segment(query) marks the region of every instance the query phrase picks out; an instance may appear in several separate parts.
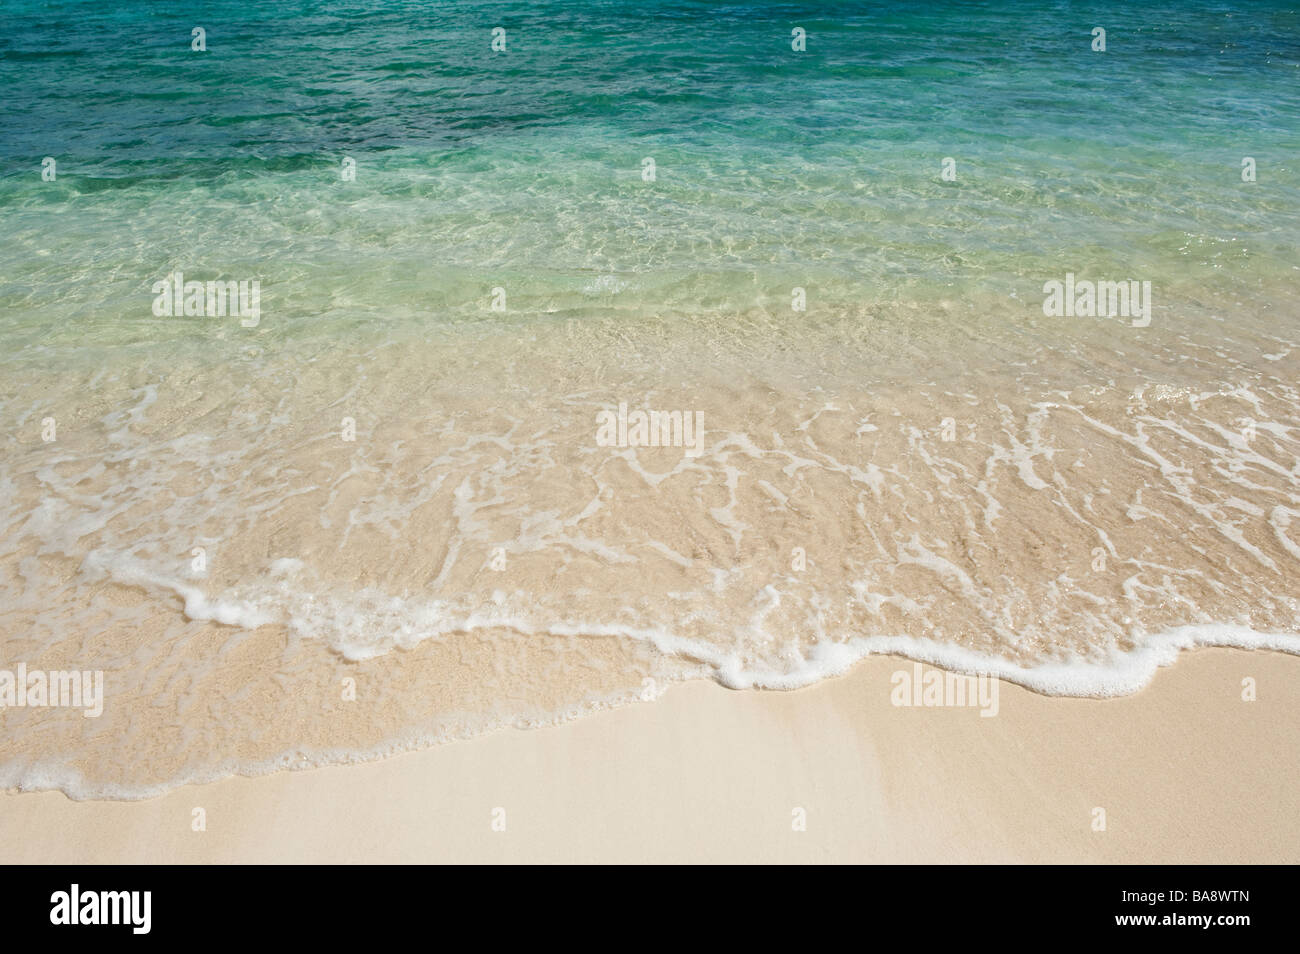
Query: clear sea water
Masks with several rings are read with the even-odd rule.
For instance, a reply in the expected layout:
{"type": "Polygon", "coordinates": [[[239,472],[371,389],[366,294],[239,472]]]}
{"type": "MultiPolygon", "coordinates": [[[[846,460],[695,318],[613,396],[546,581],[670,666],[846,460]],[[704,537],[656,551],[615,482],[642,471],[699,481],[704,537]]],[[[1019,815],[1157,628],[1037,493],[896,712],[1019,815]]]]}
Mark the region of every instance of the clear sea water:
{"type": "Polygon", "coordinates": [[[821,302],[844,304],[981,283],[1031,294],[1062,267],[1165,278],[1243,281],[1295,265],[1300,143],[1300,12],[1290,3],[739,4],[686,2],[226,4],[5,4],[0,39],[0,197],[6,350],[29,343],[156,342],[163,328],[136,317],[151,280],[188,265],[197,277],[259,275],[287,334],[331,306],[438,325],[480,307],[484,288],[507,286],[517,315],[584,308],[593,276],[638,276],[654,286],[637,304],[715,310],[817,284],[821,302]],[[1242,157],[1256,158],[1259,181],[1243,189],[1242,157]],[[207,30],[207,53],[190,50],[192,27],[207,30]],[[58,182],[41,181],[43,157],[57,159],[58,182]],[[339,181],[343,157],[357,161],[356,182],[339,181]],[[1092,52],[1092,27],[1107,29],[1107,51],[1092,52]],[[791,51],[793,27],[807,30],[807,52],[791,51]],[[955,159],[957,182],[940,180],[942,158],[955,159]],[[655,159],[654,189],[641,180],[645,157],[655,159]],[[490,49],[495,26],[506,29],[506,52],[490,49]]]}

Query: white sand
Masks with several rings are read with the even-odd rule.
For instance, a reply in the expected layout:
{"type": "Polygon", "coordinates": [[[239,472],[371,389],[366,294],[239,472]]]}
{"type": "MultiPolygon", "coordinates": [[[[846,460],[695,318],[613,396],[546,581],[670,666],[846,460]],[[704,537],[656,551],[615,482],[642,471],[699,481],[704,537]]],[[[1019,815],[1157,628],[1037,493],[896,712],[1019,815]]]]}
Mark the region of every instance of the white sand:
{"type": "Polygon", "coordinates": [[[1137,696],[1108,700],[1049,699],[1003,683],[998,716],[982,719],[975,709],[899,709],[890,704],[890,674],[911,662],[872,658],[845,677],[795,692],[732,692],[704,682],[677,687],[660,699],[550,729],[510,731],[369,764],[227,780],[136,803],[74,802],[57,793],[0,795],[0,851],[8,862],[89,862],[781,861],[1300,862],[1300,801],[1295,784],[1300,753],[1300,657],[1215,649],[1186,654],[1137,696]],[[1257,679],[1258,701],[1242,701],[1242,678],[1257,679]],[[207,831],[191,830],[193,808],[206,811],[207,831]],[[794,809],[806,811],[807,831],[791,830],[794,809]],[[1106,809],[1106,831],[1092,830],[1095,807],[1106,809]],[[505,831],[493,831],[493,809],[505,809],[505,831]]]}

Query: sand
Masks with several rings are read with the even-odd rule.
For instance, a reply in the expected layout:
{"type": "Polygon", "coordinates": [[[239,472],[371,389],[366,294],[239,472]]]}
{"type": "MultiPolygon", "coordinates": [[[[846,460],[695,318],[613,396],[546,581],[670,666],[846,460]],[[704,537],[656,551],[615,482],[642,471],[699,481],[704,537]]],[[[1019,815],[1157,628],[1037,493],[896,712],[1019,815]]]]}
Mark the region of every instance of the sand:
{"type": "Polygon", "coordinates": [[[537,862],[1172,862],[1247,863],[1300,861],[1300,801],[1295,784],[1300,746],[1300,657],[1210,648],[1186,654],[1135,696],[1101,700],[1046,697],[1001,683],[998,714],[990,719],[973,708],[902,708],[890,704],[891,674],[913,664],[889,657],[870,658],[842,677],[794,692],[730,691],[704,681],[671,688],[657,701],[597,714],[554,728],[507,731],[366,764],[230,779],[141,802],[76,802],[52,792],[0,795],[0,850],[8,863],[537,862]],[[1242,700],[1242,680],[1256,680],[1257,701],[1242,700]],[[194,809],[203,808],[207,830],[193,831],[194,809]],[[1097,808],[1105,810],[1105,831],[1094,830],[1097,808]]]}

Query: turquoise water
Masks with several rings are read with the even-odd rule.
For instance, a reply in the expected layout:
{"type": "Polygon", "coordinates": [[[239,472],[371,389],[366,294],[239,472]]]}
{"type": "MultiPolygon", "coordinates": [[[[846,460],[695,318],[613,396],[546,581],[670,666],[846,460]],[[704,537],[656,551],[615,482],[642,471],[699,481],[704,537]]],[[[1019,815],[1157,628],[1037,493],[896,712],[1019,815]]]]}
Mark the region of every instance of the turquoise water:
{"type": "Polygon", "coordinates": [[[180,267],[196,278],[259,277],[281,320],[269,335],[308,325],[402,319],[433,325],[480,314],[489,288],[509,288],[511,313],[583,316],[594,308],[728,313],[787,300],[791,286],[815,286],[818,303],[842,307],[977,287],[1034,299],[1044,279],[1072,271],[1233,286],[1293,271],[1300,226],[1300,15],[1291,4],[923,4],[538,3],[288,4],[258,12],[241,3],[202,3],[180,13],[166,4],[135,4],[116,12],[93,3],[5,4],[0,39],[0,198],[3,331],[10,345],[154,342],[178,327],[141,317],[151,282],[180,267]],[[1241,182],[1241,157],[1257,159],[1258,182],[1241,182]],[[207,52],[190,50],[190,29],[206,28],[207,52]],[[1090,50],[1095,24],[1108,30],[1106,53],[1090,50]],[[793,27],[807,30],[807,52],[791,51],[793,27]],[[43,157],[57,159],[57,181],[40,179],[43,157]],[[506,52],[491,51],[494,26],[506,28],[506,52]],[[956,182],[940,179],[943,157],[956,160],[956,182]],[[356,181],[340,180],[343,157],[356,160],[356,181]],[[655,182],[642,181],[644,158],[655,159],[655,182]],[[638,293],[613,299],[629,279],[638,293]]]}

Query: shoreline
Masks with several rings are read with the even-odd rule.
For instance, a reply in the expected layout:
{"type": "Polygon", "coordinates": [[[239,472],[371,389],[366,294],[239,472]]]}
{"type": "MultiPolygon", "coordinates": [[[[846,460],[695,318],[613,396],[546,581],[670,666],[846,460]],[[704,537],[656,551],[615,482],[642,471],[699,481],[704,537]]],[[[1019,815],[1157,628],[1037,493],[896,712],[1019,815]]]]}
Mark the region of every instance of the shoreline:
{"type": "Polygon", "coordinates": [[[1206,648],[1186,653],[1135,695],[1096,699],[1042,695],[1003,681],[997,717],[984,719],[975,708],[901,708],[890,703],[891,674],[915,664],[900,657],[870,656],[844,675],[790,692],[732,691],[706,680],[674,685],[653,703],[620,707],[552,727],[504,731],[371,761],[185,786],[145,801],[74,801],[57,791],[0,794],[0,842],[13,863],[532,861],[790,861],[1227,863],[1300,860],[1300,801],[1277,762],[1300,751],[1300,658],[1277,652],[1206,648]],[[1256,679],[1257,701],[1242,700],[1242,679],[1256,679]],[[1098,807],[1105,810],[1106,831],[1093,831],[1098,807]],[[202,809],[207,830],[194,832],[195,809],[202,809]]]}
{"type": "MultiPolygon", "coordinates": [[[[1229,649],[1252,653],[1275,653],[1300,657],[1300,634],[1258,632],[1228,623],[1186,624],[1152,636],[1125,651],[1111,650],[1104,660],[1076,659],[1023,666],[1006,659],[924,639],[878,636],[856,638],[812,654],[801,671],[789,677],[732,667],[727,660],[701,660],[693,672],[600,698],[590,698],[561,710],[470,727],[406,728],[366,747],[297,745],[257,761],[226,759],[185,776],[131,788],[104,781],[88,781],[75,769],[65,765],[16,766],[0,763],[0,795],[57,792],[76,802],[137,802],[158,799],[178,790],[211,785],[233,778],[258,778],[272,774],[372,763],[441,746],[471,742],[497,732],[555,728],[629,706],[652,703],[677,686],[703,681],[733,692],[798,692],[853,673],[865,660],[887,658],[918,669],[905,691],[916,699],[903,705],[931,706],[937,703],[923,701],[920,675],[920,668],[940,675],[938,691],[969,693],[970,705],[988,706],[988,687],[992,685],[992,715],[996,713],[999,685],[1013,685],[1049,699],[1112,699],[1140,693],[1153,682],[1161,670],[1175,667],[1185,654],[1204,649],[1229,649]],[[951,680],[964,684],[958,690],[951,680]]],[[[684,652],[698,660],[701,646],[637,638],[669,657],[684,652]]]]}
{"type": "Polygon", "coordinates": [[[434,335],[426,348],[359,342],[318,356],[293,334],[265,339],[246,365],[257,389],[221,364],[132,361],[113,373],[46,377],[13,398],[23,430],[10,438],[12,545],[0,571],[10,596],[8,660],[44,670],[104,671],[111,707],[89,727],[76,714],[8,712],[0,786],[63,789],[78,797],[129,797],[235,772],[339,760],[476,734],[489,726],[547,722],[704,673],[729,687],[791,689],[846,670],[867,653],[898,652],[947,669],[994,674],[1057,696],[1133,692],[1182,648],[1213,642],[1300,651],[1295,629],[1300,543],[1294,497],[1294,369],[1298,364],[1251,306],[1226,337],[1213,309],[1198,304],[1178,324],[1155,324],[1132,358],[1108,339],[1127,327],[1026,325],[956,300],[932,315],[811,317],[804,345],[734,379],[724,372],[749,351],[796,336],[802,322],[741,323],[686,365],[669,368],[653,346],[663,338],[690,353],[713,323],[678,341],[660,321],[617,337],[610,325],[528,324],[480,352],[434,335]],[[623,406],[703,419],[706,451],[602,444],[600,415],[623,406]],[[917,375],[901,384],[859,360],[877,352],[917,375]],[[46,752],[87,778],[41,765],[46,752]]]}

